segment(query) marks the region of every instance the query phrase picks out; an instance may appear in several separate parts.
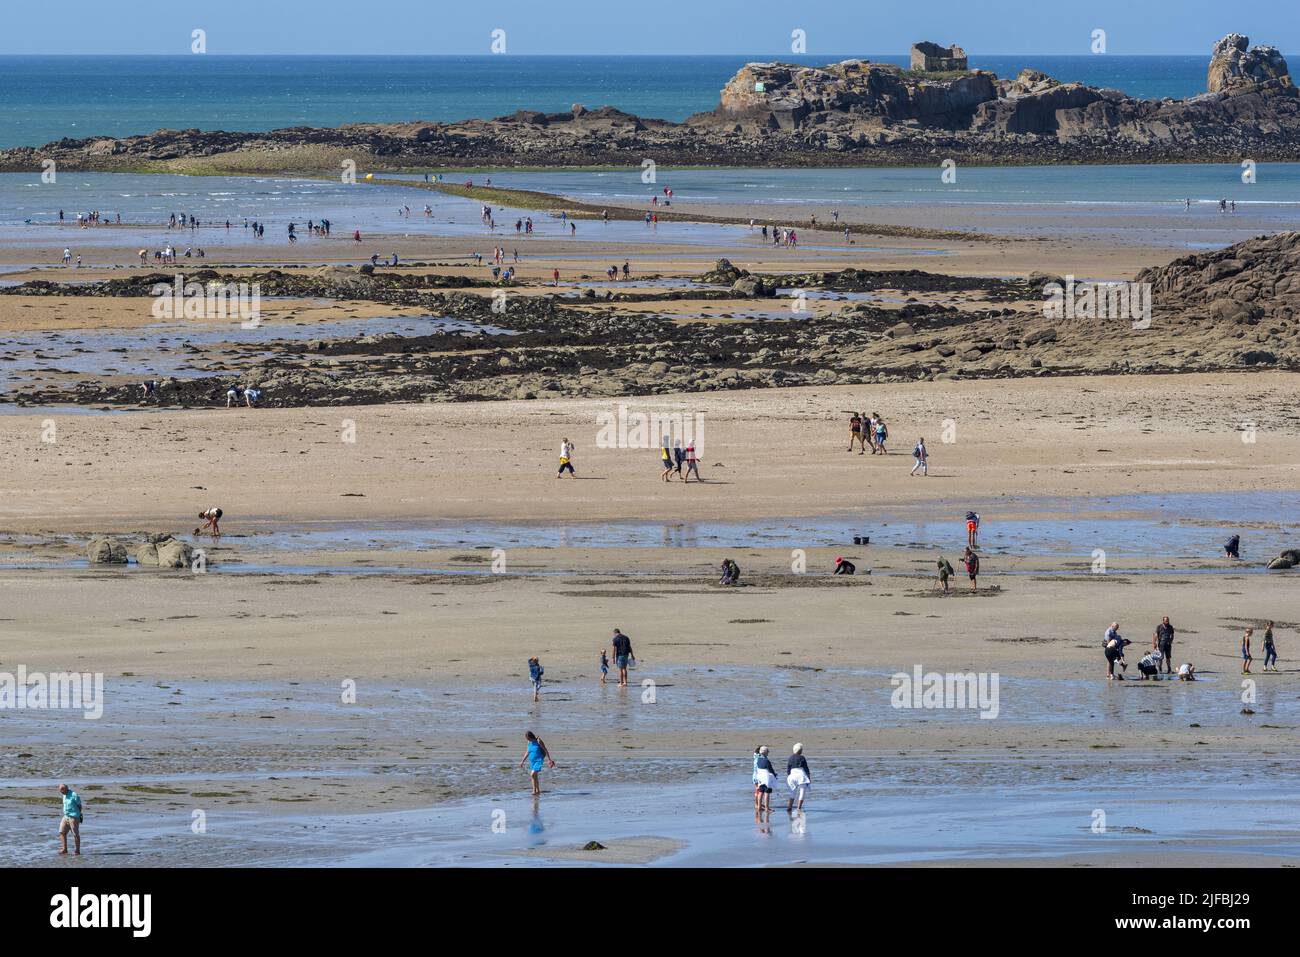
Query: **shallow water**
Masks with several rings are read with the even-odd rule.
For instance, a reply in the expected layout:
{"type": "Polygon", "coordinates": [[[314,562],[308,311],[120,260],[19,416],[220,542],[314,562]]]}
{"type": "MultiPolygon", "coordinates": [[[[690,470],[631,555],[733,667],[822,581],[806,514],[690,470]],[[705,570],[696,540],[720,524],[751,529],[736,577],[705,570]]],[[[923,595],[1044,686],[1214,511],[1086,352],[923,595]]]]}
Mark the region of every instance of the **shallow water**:
{"type": "MultiPolygon", "coordinates": [[[[878,864],[1123,853],[1173,863],[1178,853],[1248,852],[1282,859],[1294,857],[1300,821],[1294,812],[1300,784],[1293,769],[1269,760],[1266,799],[1254,773],[1261,765],[1177,758],[1151,762],[1044,761],[1031,771],[1034,755],[986,760],[950,757],[928,761],[863,759],[853,779],[843,779],[810,756],[815,781],[802,814],[784,813],[785,788],[777,789],[770,822],[756,824],[744,755],[731,775],[693,773],[689,762],[645,772],[638,783],[593,783],[579,762],[543,772],[543,796],[534,802],[519,771],[509,792],[408,811],[284,815],[209,808],[206,834],[190,833],[191,810],[183,801],[167,813],[108,810],[84,828],[88,864],[113,867],[128,864],[425,866],[454,864],[536,866],[594,840],[611,846],[634,837],[654,836],[680,842],[679,848],[651,862],[659,865],[758,866],[803,863],[878,864]],[[1058,779],[1066,769],[1074,781],[1058,779]]],[[[30,840],[0,847],[5,864],[51,861],[56,803],[45,812],[14,815],[6,822],[30,840]]],[[[576,865],[601,865],[598,851],[561,860],[576,865]]],[[[290,780],[264,783],[268,793],[294,794],[290,780]]]]}
{"type": "Polygon", "coordinates": [[[60,371],[76,373],[188,378],[214,374],[212,366],[225,364],[215,355],[199,356],[190,353],[186,346],[205,347],[227,344],[238,348],[237,357],[242,360],[273,355],[273,351],[247,348],[263,344],[349,338],[373,335],[422,336],[451,332],[469,334],[515,334],[508,330],[457,319],[428,316],[357,319],[302,323],[265,321],[248,329],[238,322],[191,324],[164,322],[122,332],[85,329],[11,333],[6,336],[0,350],[0,393],[39,374],[60,371]]]}
{"type": "MultiPolygon", "coordinates": [[[[1294,854],[1300,776],[1289,757],[1258,754],[1245,762],[1219,754],[1147,753],[1131,747],[1157,729],[1197,723],[1211,731],[1297,720],[1300,710],[1295,694],[1261,680],[1255,716],[1241,716],[1235,683],[1214,675],[1193,685],[1004,677],[997,721],[1023,728],[1016,751],[915,754],[871,749],[871,730],[923,722],[984,723],[974,712],[896,710],[889,702],[888,668],[825,670],[638,666],[628,691],[552,665],[538,704],[532,703],[522,657],[518,674],[483,684],[436,683],[455,673],[456,662],[439,662],[427,678],[360,682],[357,704],[341,704],[338,684],[326,682],[168,680],[106,677],[104,718],[88,722],[74,711],[6,712],[6,740],[49,754],[76,742],[76,779],[91,812],[85,837],[94,863],[499,864],[521,850],[658,834],[686,844],[660,863],[747,865],[805,860],[871,863],[1115,851],[1171,851],[1170,841],[1203,851],[1222,841],[1265,854],[1294,854]],[[749,784],[750,756],[709,744],[721,729],[735,730],[737,714],[755,738],[783,739],[814,728],[862,730],[861,745],[808,754],[815,782],[803,820],[775,813],[771,831],[754,825],[749,784]],[[418,810],[302,814],[241,809],[252,797],[294,800],[303,781],[332,781],[345,794],[349,782],[416,789],[433,780],[479,796],[418,810]],[[530,727],[549,740],[560,767],[543,773],[545,792],[534,814],[514,746],[500,741],[500,729],[530,727]],[[1038,750],[1039,738],[1058,725],[1097,727],[1124,749],[1105,753],[1038,750]],[[589,752],[563,742],[605,727],[622,746],[589,752]],[[207,809],[208,834],[188,831],[193,807],[207,809]],[[670,749],[644,745],[660,733],[687,735],[670,749]],[[130,805],[152,788],[161,796],[148,814],[130,805]],[[1106,813],[1106,834],[1091,831],[1097,809],[1106,813]],[[398,750],[375,756],[373,741],[395,742],[398,750]],[[504,834],[489,827],[497,811],[504,812],[504,834]],[[655,680],[654,700],[645,697],[644,678],[655,680]],[[99,791],[117,795],[95,806],[99,791]]],[[[34,775],[10,749],[0,765],[0,864],[44,861],[56,807],[9,799],[49,784],[44,769],[34,775]]],[[[1278,748],[1291,743],[1279,729],[1278,748]]]]}
{"type": "Polygon", "coordinates": [[[847,514],[737,522],[502,523],[498,522],[334,524],[280,528],[273,537],[252,536],[246,541],[247,551],[394,549],[415,551],[453,547],[488,548],[716,547],[720,548],[851,546],[853,536],[869,536],[870,545],[925,549],[941,546],[960,548],[965,542],[964,515],[968,507],[981,512],[980,551],[988,555],[1074,555],[1091,563],[1096,547],[1118,556],[1216,557],[1233,529],[1242,533],[1244,558],[1257,562],[1297,543],[1300,528],[1300,493],[1145,494],[1067,499],[1009,499],[986,503],[966,501],[952,507],[949,518],[938,516],[944,505],[866,507],[847,514]],[[1025,517],[999,519],[1000,510],[1025,517]]]}

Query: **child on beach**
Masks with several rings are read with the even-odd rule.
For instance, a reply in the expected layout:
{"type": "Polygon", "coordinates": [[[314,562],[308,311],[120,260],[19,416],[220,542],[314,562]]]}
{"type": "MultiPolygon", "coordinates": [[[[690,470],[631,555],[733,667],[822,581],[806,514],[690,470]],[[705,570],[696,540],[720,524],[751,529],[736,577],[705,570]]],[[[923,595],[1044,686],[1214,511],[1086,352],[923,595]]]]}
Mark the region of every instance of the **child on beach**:
{"type": "Polygon", "coordinates": [[[674,472],[674,464],[672,452],[666,442],[661,448],[661,456],[662,472],[661,477],[664,482],[668,482],[672,473],[674,472]]]}
{"type": "Polygon", "coordinates": [[[1264,671],[1270,671],[1277,672],[1278,670],[1276,665],[1277,659],[1274,643],[1273,629],[1274,621],[1269,621],[1266,626],[1263,638],[1263,645],[1265,653],[1264,671]]]}
{"type": "Polygon", "coordinates": [[[543,768],[545,762],[553,769],[557,766],[543,741],[530,730],[525,732],[526,744],[526,751],[519,764],[522,768],[528,762],[533,795],[541,794],[539,775],[543,768]]]}
{"type": "Polygon", "coordinates": [[[539,701],[540,690],[544,669],[540,664],[538,657],[533,657],[528,660],[531,684],[533,688],[534,702],[539,701]]]}
{"type": "Polygon", "coordinates": [[[1247,628],[1242,638],[1241,653],[1243,661],[1242,670],[1243,675],[1250,675],[1250,666],[1253,660],[1250,650],[1250,640],[1253,634],[1253,628],[1247,628]]]}
{"type": "Polygon", "coordinates": [[[561,477],[566,470],[576,479],[576,475],[571,460],[575,447],[566,436],[562,441],[560,448],[560,454],[559,469],[557,473],[557,479],[561,477]]]}
{"type": "Polygon", "coordinates": [[[1195,666],[1190,663],[1183,663],[1178,670],[1178,681],[1195,681],[1195,666]]]}
{"type": "Polygon", "coordinates": [[[606,683],[609,665],[606,649],[603,646],[599,651],[599,665],[601,674],[600,683],[602,684],[606,683]]]}

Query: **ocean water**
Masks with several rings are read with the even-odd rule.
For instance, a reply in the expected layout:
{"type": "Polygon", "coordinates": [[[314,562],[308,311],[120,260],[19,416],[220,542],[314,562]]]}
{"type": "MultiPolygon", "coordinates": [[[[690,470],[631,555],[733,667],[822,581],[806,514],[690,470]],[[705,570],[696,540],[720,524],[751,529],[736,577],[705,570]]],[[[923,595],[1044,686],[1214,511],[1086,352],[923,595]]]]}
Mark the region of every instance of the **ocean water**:
{"type": "Polygon", "coordinates": [[[556,193],[587,201],[642,201],[670,186],[674,202],[763,203],[813,203],[846,206],[931,204],[1058,205],[1133,207],[1181,205],[1189,197],[1193,203],[1214,203],[1224,197],[1242,204],[1300,208],[1300,163],[1256,164],[1254,184],[1242,183],[1242,166],[1232,164],[1108,165],[1029,167],[957,167],[955,183],[944,184],[937,160],[932,168],[757,169],[701,169],[659,170],[654,185],[641,182],[641,170],[517,172],[505,171],[492,175],[493,185],[556,193]]]}
{"type": "MultiPolygon", "coordinates": [[[[257,131],[296,126],[327,127],[359,122],[448,121],[505,115],[521,108],[563,112],[576,102],[591,107],[609,105],[644,116],[676,120],[715,107],[721,87],[744,63],[777,59],[820,65],[855,56],[905,66],[907,57],[846,53],[814,56],[441,56],[437,57],[297,56],[0,56],[0,148],[45,144],[59,139],[140,134],[162,128],[257,131]]],[[[970,65],[1009,78],[1025,68],[1039,69],[1059,79],[1115,88],[1141,98],[1189,97],[1204,91],[1208,54],[1177,56],[971,56],[970,65]]]]}

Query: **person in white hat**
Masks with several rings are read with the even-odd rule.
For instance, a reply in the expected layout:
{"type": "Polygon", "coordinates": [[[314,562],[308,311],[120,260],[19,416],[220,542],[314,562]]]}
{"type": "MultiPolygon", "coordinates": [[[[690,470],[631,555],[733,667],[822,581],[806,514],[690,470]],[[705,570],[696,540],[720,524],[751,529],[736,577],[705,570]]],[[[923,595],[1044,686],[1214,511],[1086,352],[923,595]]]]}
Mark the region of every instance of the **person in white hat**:
{"type": "Polygon", "coordinates": [[[803,743],[794,743],[792,753],[787,763],[787,781],[791,794],[787,807],[787,813],[792,813],[796,808],[796,800],[798,810],[802,811],[806,794],[811,785],[811,777],[806,759],[803,754],[803,743]]]}

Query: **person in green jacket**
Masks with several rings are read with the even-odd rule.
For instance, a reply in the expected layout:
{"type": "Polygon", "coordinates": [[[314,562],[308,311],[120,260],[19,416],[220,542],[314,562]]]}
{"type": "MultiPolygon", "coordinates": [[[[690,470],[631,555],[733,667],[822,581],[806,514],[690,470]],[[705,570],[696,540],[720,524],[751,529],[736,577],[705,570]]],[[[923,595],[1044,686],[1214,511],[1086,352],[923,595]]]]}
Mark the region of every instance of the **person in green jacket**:
{"type": "Polygon", "coordinates": [[[946,558],[941,555],[937,562],[940,584],[942,589],[945,594],[949,594],[949,578],[954,572],[953,568],[946,558]]]}

